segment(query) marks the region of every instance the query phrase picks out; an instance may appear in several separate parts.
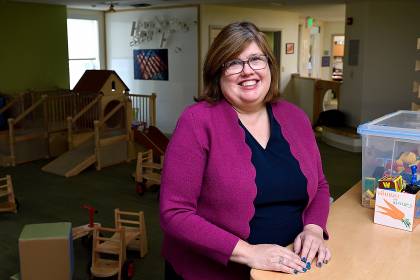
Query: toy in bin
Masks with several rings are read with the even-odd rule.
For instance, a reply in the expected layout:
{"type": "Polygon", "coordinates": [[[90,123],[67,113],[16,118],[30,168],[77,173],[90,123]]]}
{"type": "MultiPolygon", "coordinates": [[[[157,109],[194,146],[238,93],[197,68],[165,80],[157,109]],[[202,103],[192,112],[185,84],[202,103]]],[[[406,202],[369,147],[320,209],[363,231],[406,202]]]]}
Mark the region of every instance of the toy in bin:
{"type": "Polygon", "coordinates": [[[364,179],[364,191],[362,195],[362,205],[366,207],[374,208],[375,202],[375,195],[377,186],[377,182],[376,178],[368,177],[364,179]]]}
{"type": "Polygon", "coordinates": [[[379,180],[378,183],[378,187],[382,189],[385,189],[400,192],[402,191],[404,186],[402,178],[402,176],[385,176],[379,180]]]}

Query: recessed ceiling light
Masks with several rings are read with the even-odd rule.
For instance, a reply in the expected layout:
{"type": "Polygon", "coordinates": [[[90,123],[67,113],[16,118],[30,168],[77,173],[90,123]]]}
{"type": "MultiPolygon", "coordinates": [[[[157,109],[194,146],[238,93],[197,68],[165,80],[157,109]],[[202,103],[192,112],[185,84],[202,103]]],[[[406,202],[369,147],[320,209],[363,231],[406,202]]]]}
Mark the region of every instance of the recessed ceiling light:
{"type": "Polygon", "coordinates": [[[282,2],[270,2],[271,5],[276,6],[284,6],[284,3],[282,2]]]}
{"type": "Polygon", "coordinates": [[[137,8],[142,8],[151,6],[151,4],[147,3],[137,3],[130,5],[137,8]]]}

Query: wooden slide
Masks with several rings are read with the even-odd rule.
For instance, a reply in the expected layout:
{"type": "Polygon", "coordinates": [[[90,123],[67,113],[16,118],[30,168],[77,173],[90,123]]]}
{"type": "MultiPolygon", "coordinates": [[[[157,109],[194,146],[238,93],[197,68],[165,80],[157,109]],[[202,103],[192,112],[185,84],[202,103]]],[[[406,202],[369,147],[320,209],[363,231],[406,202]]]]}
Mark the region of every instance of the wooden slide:
{"type": "Polygon", "coordinates": [[[90,166],[96,162],[96,156],[94,150],[94,140],[92,139],[87,141],[79,146],[63,154],[43,167],[42,170],[46,172],[51,173],[62,176],[69,177],[77,175],[82,171],[90,166]]]}
{"type": "Polygon", "coordinates": [[[136,128],[134,131],[134,140],[148,149],[153,149],[153,154],[157,162],[164,154],[169,141],[168,137],[163,134],[157,127],[153,126],[149,126],[145,131],[138,131],[136,128]]]}

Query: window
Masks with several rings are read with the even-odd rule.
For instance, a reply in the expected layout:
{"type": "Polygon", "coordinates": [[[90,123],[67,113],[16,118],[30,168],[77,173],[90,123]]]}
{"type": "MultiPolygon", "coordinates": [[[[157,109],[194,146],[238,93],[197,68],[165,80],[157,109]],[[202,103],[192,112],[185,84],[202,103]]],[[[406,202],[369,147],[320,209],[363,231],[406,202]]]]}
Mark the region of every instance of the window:
{"type": "Polygon", "coordinates": [[[98,20],[78,19],[67,19],[68,46],[69,58],[70,89],[72,89],[86,70],[91,69],[100,69],[99,48],[98,20]]]}

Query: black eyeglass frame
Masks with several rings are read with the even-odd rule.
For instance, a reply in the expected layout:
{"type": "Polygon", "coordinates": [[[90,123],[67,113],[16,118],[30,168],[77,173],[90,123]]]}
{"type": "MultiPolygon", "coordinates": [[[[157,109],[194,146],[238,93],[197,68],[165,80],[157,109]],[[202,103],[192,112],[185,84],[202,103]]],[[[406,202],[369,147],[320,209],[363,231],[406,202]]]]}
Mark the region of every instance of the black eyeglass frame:
{"type": "Polygon", "coordinates": [[[232,65],[228,65],[231,63],[240,61],[242,63],[242,67],[240,71],[235,73],[231,73],[227,75],[234,75],[238,74],[242,72],[245,66],[245,63],[253,70],[255,71],[264,69],[267,67],[268,63],[268,59],[267,55],[263,55],[265,54],[261,55],[257,55],[249,57],[247,60],[235,59],[222,64],[222,67],[226,74],[227,69],[232,65]],[[263,58],[261,57],[265,58],[263,59],[265,62],[265,66],[261,68],[255,69],[251,66],[250,61],[251,60],[257,58],[263,58]]]}

